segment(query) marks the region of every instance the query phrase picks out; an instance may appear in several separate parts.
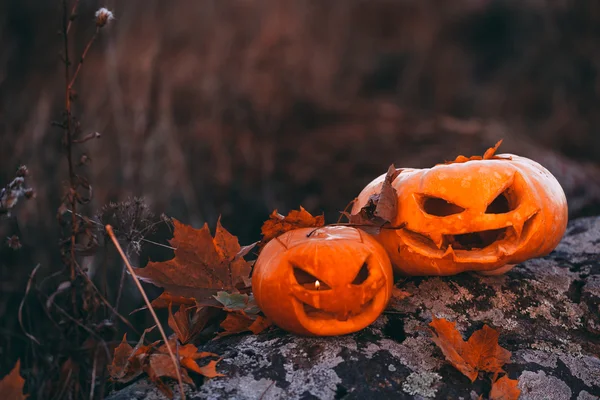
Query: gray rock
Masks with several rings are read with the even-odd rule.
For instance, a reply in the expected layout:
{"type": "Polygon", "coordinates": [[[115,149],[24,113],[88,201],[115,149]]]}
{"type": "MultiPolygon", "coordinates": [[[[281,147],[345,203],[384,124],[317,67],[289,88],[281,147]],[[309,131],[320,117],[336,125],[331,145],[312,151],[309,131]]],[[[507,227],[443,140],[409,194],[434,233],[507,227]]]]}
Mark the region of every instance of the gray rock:
{"type": "MultiPolygon", "coordinates": [[[[511,364],[504,366],[510,378],[519,380],[521,399],[599,399],[600,392],[600,217],[577,219],[570,223],[564,239],[550,256],[523,262],[504,276],[484,277],[467,273],[449,277],[411,278],[405,282],[404,289],[412,294],[408,299],[392,303],[386,312],[371,326],[355,334],[329,338],[297,337],[276,329],[255,336],[245,335],[231,336],[205,344],[201,349],[223,355],[217,370],[228,376],[202,381],[196,389],[187,388],[187,397],[193,399],[385,399],[476,398],[481,394],[488,395],[490,388],[489,379],[478,379],[473,383],[446,362],[441,352],[432,342],[426,328],[433,314],[456,322],[465,339],[486,323],[499,331],[501,345],[512,352],[511,364]]],[[[108,396],[110,400],[163,398],[145,379],[141,380],[108,396]]]]}

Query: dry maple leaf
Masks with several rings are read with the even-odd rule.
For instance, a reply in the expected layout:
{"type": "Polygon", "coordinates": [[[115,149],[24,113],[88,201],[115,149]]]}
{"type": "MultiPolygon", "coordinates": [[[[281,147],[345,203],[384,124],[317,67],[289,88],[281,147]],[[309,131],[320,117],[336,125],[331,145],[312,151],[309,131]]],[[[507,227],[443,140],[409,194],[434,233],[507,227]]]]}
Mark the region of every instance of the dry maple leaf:
{"type": "MultiPolygon", "coordinates": [[[[170,378],[176,380],[178,377],[176,368],[169,354],[161,353],[157,353],[149,355],[148,361],[144,366],[144,371],[148,376],[148,377],[157,387],[164,394],[169,398],[173,398],[173,394],[169,386],[164,383],[161,378],[170,378]]],[[[181,377],[183,382],[195,388],[195,384],[188,374],[186,369],[179,368],[181,377]]]]}
{"type": "Polygon", "coordinates": [[[218,337],[222,337],[230,335],[249,331],[254,334],[258,334],[270,326],[271,326],[270,320],[261,316],[257,316],[251,317],[243,313],[228,313],[226,319],[219,325],[226,331],[218,333],[218,337]]]}
{"type": "MultiPolygon", "coordinates": [[[[199,306],[197,299],[191,297],[179,296],[175,296],[165,291],[155,299],[151,302],[151,306],[155,309],[163,308],[167,308],[171,305],[183,305],[192,306],[194,305],[199,306]]],[[[130,312],[130,315],[143,310],[149,308],[145,305],[130,312]]]]}
{"type": "Polygon", "coordinates": [[[510,359],[511,353],[498,345],[498,332],[486,325],[481,329],[473,333],[473,334],[466,343],[455,326],[455,322],[450,322],[445,319],[438,319],[434,316],[430,325],[433,329],[432,331],[434,335],[432,339],[442,351],[449,362],[473,382],[477,378],[479,371],[484,371],[496,374],[503,372],[502,368],[510,359]]]}
{"type": "Polygon", "coordinates": [[[462,163],[473,160],[480,160],[501,159],[505,158],[494,155],[497,151],[503,140],[499,140],[493,147],[488,148],[485,152],[483,156],[474,156],[468,157],[461,155],[457,156],[455,160],[445,162],[445,164],[462,163]]]}
{"type": "Polygon", "coordinates": [[[518,380],[509,379],[508,376],[503,376],[503,377],[495,381],[492,386],[489,399],[492,400],[518,400],[520,395],[521,391],[518,387],[518,380]]]}
{"type": "Polygon", "coordinates": [[[197,301],[193,298],[181,296],[175,296],[168,292],[163,292],[160,296],[152,301],[151,304],[154,308],[166,308],[172,305],[181,305],[192,306],[197,305],[197,301]]]}
{"type": "Polygon", "coordinates": [[[177,337],[182,344],[194,341],[199,334],[213,321],[222,314],[220,309],[212,307],[192,307],[181,305],[179,309],[175,314],[171,313],[173,308],[169,307],[169,312],[168,323],[170,328],[176,333],[177,337]]]}
{"type": "Polygon", "coordinates": [[[411,296],[411,293],[404,291],[401,289],[395,286],[394,286],[392,290],[392,298],[397,301],[399,301],[411,296]]]}
{"type": "Polygon", "coordinates": [[[136,268],[135,271],[140,279],[166,289],[172,296],[193,297],[197,299],[204,299],[218,290],[229,290],[234,291],[241,286],[247,286],[249,281],[250,265],[243,257],[249,252],[253,245],[242,248],[239,244],[237,238],[229,233],[218,220],[214,239],[206,223],[202,229],[196,229],[173,219],[174,227],[174,237],[169,242],[176,249],[174,258],[164,262],[149,262],[145,268],[136,268]]]}
{"type": "Polygon", "coordinates": [[[316,217],[312,215],[301,206],[300,205],[300,210],[291,210],[286,217],[280,214],[275,209],[271,214],[268,220],[263,223],[261,231],[263,238],[260,242],[259,247],[262,249],[266,243],[284,233],[295,229],[311,227],[320,227],[324,225],[324,215],[316,216],[316,217]]]}
{"type": "Polygon", "coordinates": [[[112,380],[122,383],[127,383],[143,373],[143,364],[146,356],[152,348],[152,346],[144,345],[144,340],[146,333],[150,332],[154,327],[144,330],[140,339],[135,347],[130,346],[126,339],[126,334],[124,334],[122,341],[115,349],[112,363],[107,367],[112,380]]]}
{"type": "Polygon", "coordinates": [[[226,375],[217,372],[216,367],[217,363],[222,359],[208,361],[210,362],[203,366],[199,366],[194,360],[187,358],[181,361],[182,365],[188,369],[204,376],[208,378],[212,378],[224,376],[226,375]]]}
{"type": "Polygon", "coordinates": [[[16,363],[12,370],[5,376],[0,381],[0,393],[4,399],[18,400],[22,400],[26,399],[29,395],[24,395],[23,392],[25,381],[20,374],[20,358],[16,363]]]}
{"type": "Polygon", "coordinates": [[[346,212],[342,213],[348,218],[349,224],[357,225],[368,233],[373,234],[378,234],[380,230],[384,225],[389,224],[394,220],[397,214],[397,194],[392,184],[394,180],[402,171],[402,169],[398,169],[392,164],[388,169],[386,176],[379,192],[370,196],[367,202],[360,210],[357,214],[350,214],[346,212]]]}

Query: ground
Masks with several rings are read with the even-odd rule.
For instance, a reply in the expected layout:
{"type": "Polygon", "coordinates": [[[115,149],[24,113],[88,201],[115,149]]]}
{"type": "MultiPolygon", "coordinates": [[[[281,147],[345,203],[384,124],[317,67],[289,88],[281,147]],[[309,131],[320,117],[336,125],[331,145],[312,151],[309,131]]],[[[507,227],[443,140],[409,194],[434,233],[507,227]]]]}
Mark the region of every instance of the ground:
{"type": "MultiPolygon", "coordinates": [[[[189,388],[188,397],[201,399],[365,399],[434,398],[473,399],[489,393],[490,382],[480,378],[473,383],[445,361],[444,356],[431,340],[427,327],[433,315],[456,322],[465,339],[485,323],[499,331],[500,345],[512,352],[511,363],[504,366],[510,378],[519,380],[521,399],[572,399],[583,400],[600,399],[600,241],[600,217],[572,220],[562,242],[549,256],[531,260],[517,266],[504,276],[482,277],[471,273],[448,277],[411,278],[402,287],[412,295],[402,301],[394,301],[373,325],[355,334],[329,338],[298,337],[276,329],[257,335],[233,336],[208,343],[203,349],[223,355],[217,370],[227,376],[205,381],[195,389],[189,388]]],[[[144,379],[109,396],[110,400],[139,399],[162,399],[160,393],[144,379]]]]}

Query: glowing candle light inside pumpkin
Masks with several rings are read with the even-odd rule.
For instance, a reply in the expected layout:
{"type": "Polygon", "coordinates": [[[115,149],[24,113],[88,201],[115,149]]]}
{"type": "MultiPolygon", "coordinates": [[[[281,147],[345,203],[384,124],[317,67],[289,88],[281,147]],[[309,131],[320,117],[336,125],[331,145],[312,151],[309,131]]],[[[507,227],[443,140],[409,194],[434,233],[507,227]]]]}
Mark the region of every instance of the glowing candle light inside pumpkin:
{"type": "Polygon", "coordinates": [[[315,284],[315,289],[318,290],[320,289],[320,282],[317,280],[315,280],[314,286],[315,284]]]}

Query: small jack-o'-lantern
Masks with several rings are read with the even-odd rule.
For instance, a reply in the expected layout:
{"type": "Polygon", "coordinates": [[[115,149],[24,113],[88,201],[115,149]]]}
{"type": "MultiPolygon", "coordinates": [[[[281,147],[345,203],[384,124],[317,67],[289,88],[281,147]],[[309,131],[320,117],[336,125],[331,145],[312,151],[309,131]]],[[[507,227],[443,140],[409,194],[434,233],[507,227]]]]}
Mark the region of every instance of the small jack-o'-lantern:
{"type": "Polygon", "coordinates": [[[358,331],[375,321],[385,308],[390,298],[393,284],[393,273],[389,258],[382,246],[366,233],[354,228],[341,226],[329,226],[321,228],[306,228],[290,231],[270,241],[262,250],[255,264],[252,279],[253,292],[257,303],[266,316],[281,328],[297,334],[325,336],[340,335],[358,331]]]}
{"type": "MultiPolygon", "coordinates": [[[[396,270],[403,275],[451,275],[466,271],[475,271],[490,275],[504,273],[518,263],[534,257],[546,255],[557,246],[566,229],[568,214],[566,197],[558,181],[541,165],[529,159],[511,154],[493,155],[493,148],[483,159],[468,159],[461,156],[454,162],[438,165],[429,169],[405,169],[391,182],[398,195],[398,211],[393,226],[405,225],[404,229],[382,229],[380,234],[375,237],[386,249],[396,270]]],[[[364,188],[354,205],[352,212],[357,213],[367,202],[370,196],[379,192],[386,175],[382,175],[364,188]]]]}

